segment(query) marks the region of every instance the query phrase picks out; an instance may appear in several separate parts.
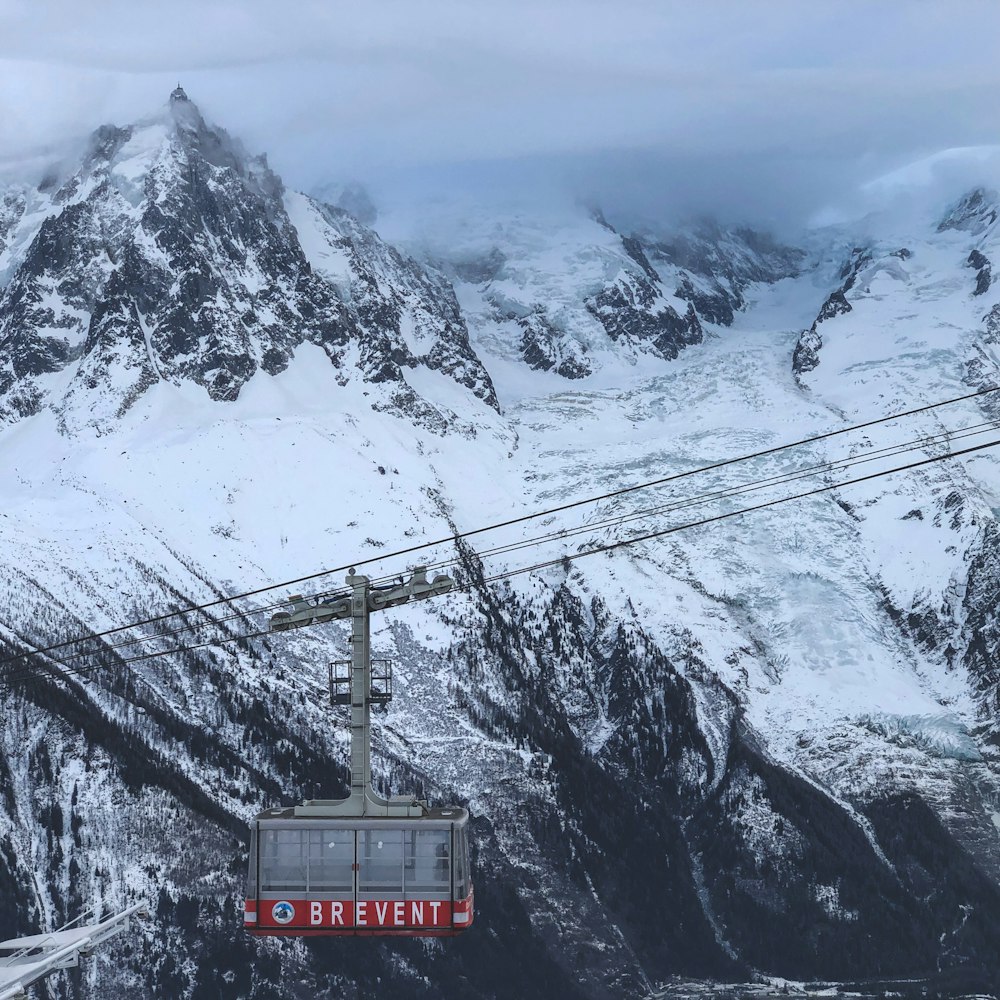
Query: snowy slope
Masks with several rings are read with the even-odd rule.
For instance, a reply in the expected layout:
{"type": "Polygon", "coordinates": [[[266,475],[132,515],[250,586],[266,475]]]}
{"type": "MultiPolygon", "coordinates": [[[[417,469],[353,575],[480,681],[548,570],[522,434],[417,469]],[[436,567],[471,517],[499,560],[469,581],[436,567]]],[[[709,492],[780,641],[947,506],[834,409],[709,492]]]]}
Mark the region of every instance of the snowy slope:
{"type": "MultiPolygon", "coordinates": [[[[239,936],[237,907],[243,824],[261,806],[344,789],[347,722],[324,707],[325,663],[341,654],[346,633],[337,625],[127,662],[125,658],[262,629],[273,592],[239,603],[251,623],[184,617],[186,631],[135,647],[116,634],[77,664],[94,673],[89,683],[53,663],[8,681],[0,753],[0,882],[11,932],[58,921],[68,909],[139,890],[155,902],[159,922],[128,952],[59,987],[66,996],[129,995],[228,996],[375,995],[379,977],[402,995],[428,996],[461,981],[464,996],[615,996],[647,992],[670,975],[859,978],[996,964],[990,937],[1000,928],[1000,786],[997,779],[996,456],[987,451],[565,563],[559,557],[831,483],[830,474],[723,498],[712,494],[987,420],[996,410],[976,400],[478,535],[456,549],[452,534],[762,450],[993,384],[996,294],[985,268],[998,257],[988,191],[908,215],[810,231],[797,251],[751,233],[701,226],[676,234],[620,234],[601,216],[570,205],[546,218],[461,212],[374,232],[346,212],[292,192],[179,96],[146,124],[100,131],[86,161],[43,191],[11,187],[0,202],[1,515],[3,643],[42,645],[336,566],[398,574],[419,561],[454,561],[464,592],[377,620],[375,650],[396,660],[396,699],[374,727],[379,782],[469,804],[475,821],[478,926],[450,946],[253,944],[239,936]],[[555,565],[493,585],[483,577],[549,560],[555,565]],[[444,539],[404,558],[385,554],[444,539]]],[[[914,456],[880,456],[848,473],[859,476],[937,452],[925,443],[914,456]]],[[[295,591],[339,586],[343,569],[295,591]]]]}

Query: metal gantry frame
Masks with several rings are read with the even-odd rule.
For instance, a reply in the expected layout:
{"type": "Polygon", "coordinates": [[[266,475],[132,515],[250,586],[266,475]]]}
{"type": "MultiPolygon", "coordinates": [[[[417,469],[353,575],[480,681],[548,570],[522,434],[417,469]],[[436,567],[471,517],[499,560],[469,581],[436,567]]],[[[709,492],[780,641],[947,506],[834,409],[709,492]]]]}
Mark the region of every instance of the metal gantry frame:
{"type": "Polygon", "coordinates": [[[391,687],[373,691],[370,627],[370,616],[373,612],[446,593],[455,587],[452,577],[440,574],[428,582],[426,567],[418,566],[413,569],[409,580],[385,587],[372,587],[370,578],[351,570],[346,579],[350,595],[313,603],[297,595],[291,599],[291,610],[274,614],[269,622],[272,630],[281,631],[321,622],[350,619],[352,623],[349,686],[351,746],[350,768],[351,780],[349,797],[337,800],[309,799],[295,808],[295,815],[303,817],[419,817],[425,814],[427,806],[412,795],[396,795],[386,798],[375,791],[371,782],[371,703],[385,703],[391,696],[391,687]]]}
{"type": "Polygon", "coordinates": [[[130,919],[133,915],[148,916],[147,904],[140,902],[96,924],[76,926],[68,925],[56,932],[0,941],[0,1000],[19,1000],[27,997],[26,988],[54,972],[77,966],[81,955],[89,955],[95,947],[130,927],[130,919]]]}

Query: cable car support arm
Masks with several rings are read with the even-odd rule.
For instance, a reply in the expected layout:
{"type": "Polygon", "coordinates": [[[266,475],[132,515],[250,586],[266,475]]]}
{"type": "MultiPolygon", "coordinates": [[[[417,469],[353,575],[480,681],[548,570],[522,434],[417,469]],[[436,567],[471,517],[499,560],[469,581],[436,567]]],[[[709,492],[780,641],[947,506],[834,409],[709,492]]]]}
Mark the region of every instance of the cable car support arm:
{"type": "Polygon", "coordinates": [[[299,597],[291,598],[291,610],[277,612],[270,620],[271,631],[281,631],[321,622],[350,619],[352,623],[349,692],[351,719],[350,795],[344,800],[307,800],[295,809],[296,816],[328,817],[333,816],[418,817],[424,814],[426,806],[411,795],[393,796],[387,799],[376,792],[371,783],[371,703],[388,701],[392,693],[388,690],[374,691],[370,639],[370,616],[372,612],[443,594],[453,589],[454,581],[448,576],[438,575],[428,582],[425,567],[415,567],[408,581],[395,586],[373,588],[369,577],[351,571],[346,578],[351,594],[314,604],[299,597]]]}

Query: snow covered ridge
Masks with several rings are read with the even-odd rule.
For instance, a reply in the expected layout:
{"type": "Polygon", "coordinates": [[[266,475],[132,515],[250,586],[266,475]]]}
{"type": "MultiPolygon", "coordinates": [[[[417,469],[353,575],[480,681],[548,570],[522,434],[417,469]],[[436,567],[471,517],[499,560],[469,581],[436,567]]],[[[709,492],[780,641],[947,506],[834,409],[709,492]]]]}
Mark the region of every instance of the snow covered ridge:
{"type": "Polygon", "coordinates": [[[631,234],[617,230],[598,209],[576,205],[530,212],[520,208],[501,209],[497,215],[480,205],[460,203],[442,208],[433,219],[421,218],[415,229],[409,220],[387,217],[382,224],[422,259],[433,261],[451,276],[477,348],[492,373],[499,364],[511,364],[577,382],[596,374],[601,382],[658,367],[657,362],[676,359],[681,351],[704,340],[706,324],[731,325],[735,314],[747,306],[743,291],[755,283],[771,283],[798,273],[806,254],[747,229],[725,230],[711,222],[694,223],[683,232],[642,231],[631,234]]]}
{"type": "Polygon", "coordinates": [[[262,157],[251,158],[223,130],[210,128],[180,89],[160,115],[126,128],[101,127],[76,170],[35,190],[11,189],[0,200],[0,417],[9,422],[49,407],[64,431],[110,428],[153,384],[190,381],[204,387],[213,400],[233,400],[258,369],[273,376],[285,370],[300,344],[313,342],[328,355],[331,389],[357,379],[372,386],[372,406],[399,411],[441,431],[451,426],[473,432],[450,408],[452,382],[489,408],[498,406],[489,376],[469,345],[467,332],[449,283],[392,250],[342,213],[288,193],[262,157]],[[421,371],[420,392],[406,379],[421,371]]]}
{"type": "Polygon", "coordinates": [[[405,256],[347,212],[285,189],[262,156],[251,157],[224,130],[210,126],[180,88],[161,112],[127,127],[100,127],[76,166],[52,172],[37,188],[21,185],[0,194],[0,419],[9,423],[48,407],[66,434],[88,427],[105,432],[154,384],[194,382],[214,400],[232,401],[257,371],[278,377],[304,342],[319,345],[329,358],[331,391],[355,379],[368,386],[370,407],[404,414],[437,432],[476,433],[477,420],[463,417],[465,393],[496,412],[500,405],[490,376],[491,352],[574,381],[604,369],[672,359],[704,336],[701,318],[729,325],[747,283],[793,275],[802,255],[752,234],[704,230],[673,241],[620,234],[598,212],[562,220],[554,232],[545,219],[468,259],[450,252],[438,260],[460,288],[461,308],[451,283],[431,264],[405,256]],[[475,323],[477,348],[470,343],[469,323],[475,323]],[[555,283],[538,280],[554,271],[555,283]]]}

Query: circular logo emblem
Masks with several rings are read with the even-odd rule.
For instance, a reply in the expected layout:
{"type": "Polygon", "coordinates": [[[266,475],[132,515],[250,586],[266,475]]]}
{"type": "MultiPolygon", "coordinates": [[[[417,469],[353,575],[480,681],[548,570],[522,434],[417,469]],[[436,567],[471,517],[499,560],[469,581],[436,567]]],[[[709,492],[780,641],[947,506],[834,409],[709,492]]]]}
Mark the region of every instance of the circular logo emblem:
{"type": "Polygon", "coordinates": [[[293,905],[286,901],[280,901],[275,903],[272,909],[272,917],[278,924],[287,925],[294,919],[295,913],[293,905]]]}

